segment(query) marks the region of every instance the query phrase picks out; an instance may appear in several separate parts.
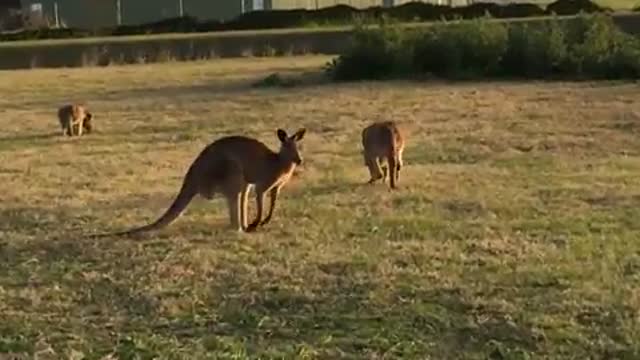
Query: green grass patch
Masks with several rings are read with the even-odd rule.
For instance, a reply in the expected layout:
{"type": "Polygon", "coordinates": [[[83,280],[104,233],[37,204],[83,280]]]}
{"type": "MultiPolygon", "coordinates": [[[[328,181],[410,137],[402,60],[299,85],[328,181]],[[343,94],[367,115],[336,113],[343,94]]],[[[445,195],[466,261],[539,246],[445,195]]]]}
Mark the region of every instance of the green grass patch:
{"type": "MultiPolygon", "coordinates": [[[[637,85],[624,82],[470,82],[364,81],[356,83],[303,83],[289,88],[280,81],[298,74],[320,74],[328,56],[203,61],[81,69],[9,71],[0,75],[0,182],[7,191],[0,192],[0,354],[26,354],[26,358],[215,359],[307,358],[312,359],[539,359],[607,358],[634,359],[639,358],[640,230],[640,108],[637,85]],[[231,133],[252,136],[276,149],[276,128],[293,129],[307,127],[302,152],[305,167],[283,189],[271,223],[254,235],[229,232],[225,200],[197,198],[178,220],[156,233],[136,238],[90,239],[84,235],[122,230],[154,220],[170,204],[191,161],[212,140],[231,133]],[[370,186],[361,153],[360,130],[382,114],[398,121],[408,134],[405,161],[397,192],[381,184],[370,186]],[[83,99],[95,117],[95,132],[80,139],[61,138],[54,110],[69,99],[83,99]],[[263,87],[254,87],[255,82],[272,74],[281,76],[263,87]]],[[[255,201],[251,196],[250,217],[255,215],[255,201]]]]}

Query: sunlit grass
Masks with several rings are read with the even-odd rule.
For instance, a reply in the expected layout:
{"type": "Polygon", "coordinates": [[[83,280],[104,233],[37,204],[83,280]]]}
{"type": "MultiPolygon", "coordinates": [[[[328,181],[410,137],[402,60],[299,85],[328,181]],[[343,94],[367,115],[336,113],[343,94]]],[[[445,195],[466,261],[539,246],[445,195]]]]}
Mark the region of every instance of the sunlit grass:
{"type": "Polygon", "coordinates": [[[253,88],[249,84],[273,72],[319,71],[327,57],[255,59],[84,69],[19,71],[0,73],[0,181],[4,190],[0,194],[0,352],[53,352],[62,359],[82,353],[91,360],[111,354],[117,359],[146,358],[409,358],[462,359],[589,358],[635,358],[640,356],[640,175],[640,108],[636,83],[521,83],[365,82],[349,84],[305,84],[291,88],[253,88]],[[195,201],[182,217],[158,233],[143,238],[87,240],[86,234],[120,230],[155,220],[170,204],[191,161],[206,144],[226,134],[253,135],[275,149],[277,126],[292,131],[304,125],[308,130],[304,143],[305,168],[283,190],[273,221],[258,233],[239,235],[227,230],[227,211],[223,199],[195,201]],[[360,131],[365,124],[378,119],[395,119],[404,126],[409,138],[398,192],[381,185],[365,186],[368,175],[360,153],[360,131]],[[95,114],[96,133],[78,139],[60,138],[55,113],[57,106],[70,101],[84,101],[95,114]]]}

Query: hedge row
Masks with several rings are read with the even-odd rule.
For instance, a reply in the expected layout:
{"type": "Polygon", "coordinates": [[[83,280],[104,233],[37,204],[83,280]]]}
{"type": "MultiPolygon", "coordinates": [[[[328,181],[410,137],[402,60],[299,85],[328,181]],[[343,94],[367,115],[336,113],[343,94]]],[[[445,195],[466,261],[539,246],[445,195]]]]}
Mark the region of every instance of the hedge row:
{"type": "Polygon", "coordinates": [[[518,18],[540,16],[552,14],[563,15],[574,15],[580,13],[610,12],[611,9],[601,7],[589,0],[556,0],[544,9],[533,3],[512,3],[505,5],[490,3],[478,3],[462,7],[455,7],[416,2],[408,3],[389,8],[375,7],[364,9],[356,9],[346,5],[341,5],[315,10],[306,10],[302,9],[288,10],[257,11],[244,14],[228,22],[210,21],[200,21],[193,17],[172,18],[148,24],[124,26],[94,30],[78,29],[43,29],[0,35],[0,41],[5,41],[102,36],[112,36],[182,32],[199,32],[267,29],[301,27],[313,24],[343,24],[352,22],[354,18],[369,19],[373,21],[384,17],[404,22],[415,21],[428,21],[448,19],[471,19],[485,16],[487,14],[495,18],[518,18]]]}
{"type": "Polygon", "coordinates": [[[570,21],[549,20],[534,26],[524,23],[495,22],[481,19],[451,24],[441,23],[419,30],[410,30],[389,26],[372,29],[361,27],[354,32],[353,44],[346,52],[329,64],[327,70],[334,80],[381,79],[399,77],[434,76],[453,79],[498,77],[521,78],[548,78],[631,79],[640,78],[640,38],[621,31],[606,14],[582,15],[570,21]]]}

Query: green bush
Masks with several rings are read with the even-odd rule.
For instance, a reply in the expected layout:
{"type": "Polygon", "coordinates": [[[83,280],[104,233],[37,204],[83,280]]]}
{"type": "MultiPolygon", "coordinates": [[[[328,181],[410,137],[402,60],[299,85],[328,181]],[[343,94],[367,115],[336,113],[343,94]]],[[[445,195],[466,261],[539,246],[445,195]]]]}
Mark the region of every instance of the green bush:
{"type": "Polygon", "coordinates": [[[462,60],[462,50],[455,41],[449,41],[450,37],[448,33],[443,31],[428,31],[417,37],[414,47],[412,62],[412,66],[419,72],[424,73],[431,73],[435,75],[447,77],[454,76],[460,71],[462,60]]]}
{"type": "Polygon", "coordinates": [[[557,19],[532,24],[522,23],[501,23],[480,19],[452,24],[440,23],[421,31],[401,29],[389,26],[373,29],[358,29],[355,33],[353,46],[328,66],[333,79],[340,80],[375,79],[428,74],[446,78],[493,77],[547,78],[554,77],[621,79],[620,78],[640,78],[640,39],[622,32],[607,15],[583,15],[575,19],[562,21],[557,19]]]}
{"type": "Polygon", "coordinates": [[[582,77],[605,78],[634,78],[640,76],[640,42],[638,38],[624,33],[618,29],[610,18],[605,16],[596,16],[590,17],[582,16],[569,24],[567,33],[569,34],[567,41],[570,48],[570,57],[567,71],[575,70],[575,74],[582,77]]]}
{"type": "Polygon", "coordinates": [[[507,50],[503,57],[501,64],[502,74],[508,76],[541,78],[561,74],[568,60],[568,51],[565,32],[561,24],[556,20],[536,27],[525,24],[510,27],[509,32],[507,50]]]}
{"type": "Polygon", "coordinates": [[[400,75],[409,69],[408,54],[405,52],[411,48],[406,41],[409,37],[406,32],[402,31],[396,27],[384,25],[380,27],[372,29],[360,26],[354,30],[352,47],[349,52],[334,61],[329,67],[330,74],[336,80],[381,79],[400,75]]]}
{"type": "Polygon", "coordinates": [[[507,27],[502,23],[490,22],[479,19],[452,25],[442,24],[436,25],[425,31],[422,35],[415,38],[413,45],[413,63],[415,70],[424,73],[430,73],[438,76],[457,77],[471,77],[492,75],[498,73],[501,59],[507,47],[507,27]]]}

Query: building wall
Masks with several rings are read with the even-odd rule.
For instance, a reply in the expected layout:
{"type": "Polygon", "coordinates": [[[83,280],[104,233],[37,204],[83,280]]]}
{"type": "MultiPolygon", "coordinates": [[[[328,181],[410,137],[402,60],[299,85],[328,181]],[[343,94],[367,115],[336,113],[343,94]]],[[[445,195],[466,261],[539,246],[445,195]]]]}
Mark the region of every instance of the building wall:
{"type": "Polygon", "coordinates": [[[116,11],[115,0],[22,0],[23,9],[27,9],[33,4],[38,3],[42,4],[43,14],[53,20],[54,18],[54,3],[58,3],[58,11],[61,22],[70,27],[95,28],[116,25],[116,11]]]}
{"type": "MultiPolygon", "coordinates": [[[[185,13],[203,20],[228,20],[236,17],[241,14],[242,5],[240,0],[183,0],[184,2],[185,13]]],[[[134,0],[138,2],[143,0],[134,0]]]]}
{"type": "Polygon", "coordinates": [[[21,6],[20,0],[0,0],[0,13],[4,14],[8,14],[10,10],[17,9],[19,9],[21,6]]]}
{"type": "MultiPolygon", "coordinates": [[[[123,22],[126,24],[136,24],[152,22],[168,18],[174,18],[179,16],[179,0],[121,0],[123,8],[123,22]]],[[[237,16],[241,13],[241,0],[183,0],[183,8],[184,14],[198,18],[202,20],[225,20],[233,18],[237,16]]]]}
{"type": "Polygon", "coordinates": [[[150,0],[121,0],[122,12],[122,22],[126,25],[132,25],[153,22],[163,19],[170,18],[174,18],[179,16],[179,6],[177,0],[150,0]]]}
{"type": "Polygon", "coordinates": [[[19,0],[0,0],[0,31],[8,30],[12,30],[19,29],[22,25],[22,20],[19,12],[21,5],[19,0]]]}

